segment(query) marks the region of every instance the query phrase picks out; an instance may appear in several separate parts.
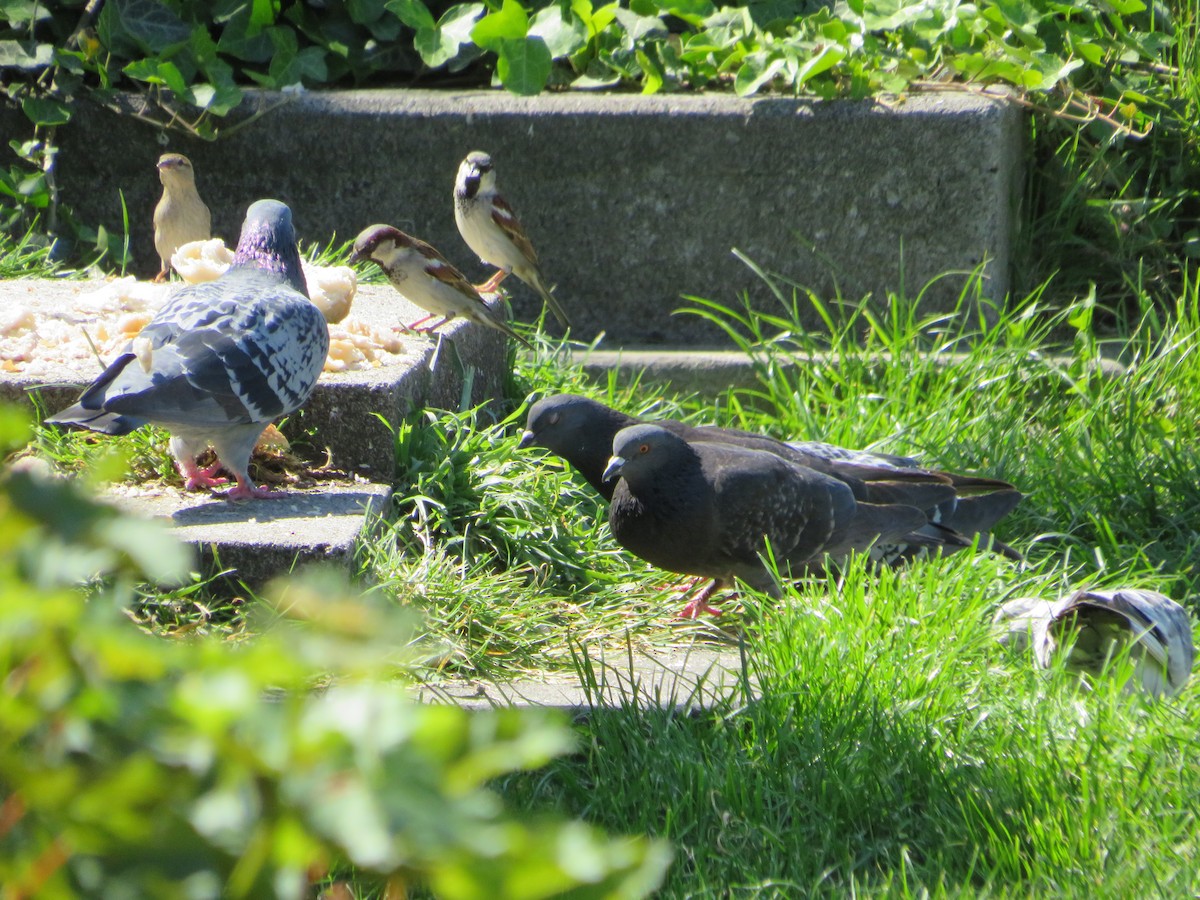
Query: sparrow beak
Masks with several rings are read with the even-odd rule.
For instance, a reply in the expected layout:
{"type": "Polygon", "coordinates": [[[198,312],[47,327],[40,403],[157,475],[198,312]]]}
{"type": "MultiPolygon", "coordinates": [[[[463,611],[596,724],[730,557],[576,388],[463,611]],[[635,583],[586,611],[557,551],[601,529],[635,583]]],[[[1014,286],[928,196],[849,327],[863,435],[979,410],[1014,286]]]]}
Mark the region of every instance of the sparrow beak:
{"type": "Polygon", "coordinates": [[[352,264],[366,261],[370,258],[369,254],[363,249],[355,249],[352,253],[349,260],[352,264]]]}
{"type": "Polygon", "coordinates": [[[612,456],[608,461],[607,465],[602,475],[602,481],[607,482],[612,480],[621,474],[623,468],[626,463],[625,458],[618,456],[612,456]]]}
{"type": "Polygon", "coordinates": [[[535,444],[536,442],[536,435],[530,430],[525,430],[522,434],[518,444],[518,449],[525,449],[535,444]]]}

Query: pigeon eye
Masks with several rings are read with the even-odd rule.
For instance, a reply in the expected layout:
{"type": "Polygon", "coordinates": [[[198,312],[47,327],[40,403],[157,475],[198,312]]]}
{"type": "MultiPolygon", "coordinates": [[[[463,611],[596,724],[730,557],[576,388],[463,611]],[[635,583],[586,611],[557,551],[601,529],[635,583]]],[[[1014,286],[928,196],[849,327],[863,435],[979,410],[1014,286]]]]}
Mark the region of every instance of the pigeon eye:
{"type": "Polygon", "coordinates": [[[648,443],[644,443],[639,446],[638,450],[639,454],[647,454],[650,450],[650,446],[648,443]]]}
{"type": "Polygon", "coordinates": [[[558,424],[560,416],[556,413],[553,413],[550,417],[550,424],[554,425],[558,424]]]}

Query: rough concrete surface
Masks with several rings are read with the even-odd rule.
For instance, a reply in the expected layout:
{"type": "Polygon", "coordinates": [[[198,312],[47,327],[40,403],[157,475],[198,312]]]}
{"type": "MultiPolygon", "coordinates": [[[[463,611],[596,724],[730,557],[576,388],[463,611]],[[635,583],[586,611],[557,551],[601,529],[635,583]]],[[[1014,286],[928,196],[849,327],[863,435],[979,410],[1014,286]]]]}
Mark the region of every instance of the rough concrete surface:
{"type": "MultiPolygon", "coordinates": [[[[754,359],[743,351],[721,350],[693,350],[627,348],[620,350],[584,349],[571,354],[572,361],[580,365],[585,375],[602,385],[614,374],[618,385],[638,384],[663,386],[682,395],[695,393],[705,397],[714,397],[728,389],[753,389],[759,386],[757,365],[754,359]]],[[[821,353],[792,356],[788,361],[793,366],[837,366],[839,362],[836,354],[821,353]]],[[[1104,377],[1118,377],[1126,373],[1126,367],[1118,360],[1105,358],[1097,363],[1097,372],[1104,377]]],[[[934,362],[948,367],[958,365],[966,354],[943,352],[934,356],[934,362]]],[[[1061,365],[1064,370],[1071,368],[1072,359],[1051,357],[1049,362],[1061,365]]]]}
{"type": "Polygon", "coordinates": [[[608,655],[592,652],[589,656],[594,681],[587,685],[575,670],[545,673],[538,676],[508,681],[458,680],[417,685],[414,689],[417,698],[425,702],[450,703],[469,708],[485,708],[508,705],[557,707],[572,712],[582,712],[594,707],[614,707],[627,706],[677,708],[707,708],[724,699],[736,696],[743,686],[742,663],[737,651],[694,646],[673,650],[637,651],[631,659],[624,651],[608,655]]]}
{"type": "MultiPolygon", "coordinates": [[[[498,331],[460,319],[447,324],[433,337],[402,334],[403,354],[380,353],[378,367],[323,373],[313,394],[299,418],[301,427],[284,429],[294,438],[302,429],[314,429],[314,440],[330,451],[333,464],[374,481],[390,481],[394,468],[394,436],[378,416],[395,425],[414,410],[427,406],[457,410],[463,397],[464,378],[470,378],[469,404],[477,404],[502,397],[507,370],[507,339],[498,331]]],[[[72,309],[79,296],[97,288],[97,281],[31,280],[0,281],[0,308],[26,307],[38,315],[62,317],[86,327],[89,323],[72,309]]],[[[50,378],[0,371],[0,399],[26,401],[29,391],[38,389],[49,412],[74,403],[81,389],[103,370],[100,361],[85,360],[65,364],[50,378]]],[[[425,313],[409,303],[389,285],[359,285],[351,316],[382,330],[417,320],[425,313]]]]}
{"type": "MultiPolygon", "coordinates": [[[[131,245],[142,273],[155,269],[150,216],[160,190],[153,162],[166,148],[191,156],[218,235],[233,237],[249,202],[272,196],[291,204],[299,232],[305,240],[348,239],[369,223],[388,222],[427,239],[474,278],[486,272],[462,242],[453,223],[451,193],[458,162],[472,149],[493,154],[501,187],[524,222],[579,338],[607,333],[609,345],[727,343],[723,332],[696,316],[672,316],[685,294],[735,304],[744,290],[761,306],[776,303],[759,278],[730,252],[736,247],[762,267],[831,297],[836,284],[848,299],[905,287],[911,294],[939,274],[969,271],[987,260],[988,294],[1006,293],[1015,205],[1020,194],[1023,114],[1009,104],[968,93],[914,94],[902,103],[749,99],[717,94],[642,96],[574,92],[521,99],[499,91],[364,90],[293,95],[256,94],[234,120],[256,110],[263,115],[213,143],[189,139],[89,105],[80,105],[69,127],[60,129],[59,188],[82,220],[122,232],[122,192],[132,218],[131,245]]],[[[931,311],[954,305],[963,279],[949,276],[931,287],[926,298],[931,311]]],[[[541,308],[531,290],[516,284],[511,291],[519,319],[541,308]]],[[[15,135],[28,130],[18,110],[0,108],[0,130],[15,135]]]]}
{"type": "Polygon", "coordinates": [[[234,570],[237,578],[254,586],[303,564],[322,562],[347,567],[352,561],[356,542],[386,515],[391,486],[358,481],[348,482],[324,482],[307,489],[284,487],[286,498],[233,502],[207,494],[166,487],[151,488],[124,486],[112,488],[106,497],[127,511],[164,522],[178,539],[197,546],[206,569],[234,570]]]}

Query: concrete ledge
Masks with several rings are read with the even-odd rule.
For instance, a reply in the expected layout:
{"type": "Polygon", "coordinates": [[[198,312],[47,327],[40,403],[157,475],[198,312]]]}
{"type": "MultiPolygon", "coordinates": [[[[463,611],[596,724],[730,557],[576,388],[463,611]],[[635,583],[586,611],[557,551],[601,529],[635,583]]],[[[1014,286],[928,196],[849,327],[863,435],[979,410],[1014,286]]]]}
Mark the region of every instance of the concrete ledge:
{"type": "MultiPolygon", "coordinates": [[[[390,482],[394,472],[394,436],[379,417],[395,426],[410,413],[426,406],[458,410],[468,383],[467,401],[472,405],[502,398],[508,370],[507,338],[499,332],[461,319],[451,322],[433,337],[402,335],[402,354],[380,353],[378,367],[323,373],[297,427],[286,429],[294,441],[302,430],[312,430],[319,449],[329,448],[334,465],[373,481],[390,482]]],[[[39,391],[50,412],[68,406],[103,368],[94,358],[65,363],[49,377],[0,371],[0,400],[29,403],[29,391],[39,391]]],[[[0,281],[0,308],[25,307],[40,316],[64,317],[90,329],[95,324],[71,310],[80,296],[96,289],[98,281],[38,280],[0,281]]],[[[425,314],[387,285],[360,285],[351,316],[384,332],[394,325],[414,321],[425,314]]]]}
{"type": "MultiPolygon", "coordinates": [[[[747,389],[759,386],[754,360],[744,352],[717,349],[705,350],[668,350],[657,348],[630,348],[619,350],[581,350],[571,354],[571,361],[581,366],[585,375],[598,382],[604,382],[614,374],[619,385],[627,385],[634,382],[663,386],[683,395],[694,393],[711,398],[728,389],[747,389]]],[[[791,359],[791,365],[815,365],[836,367],[840,362],[835,354],[821,354],[794,355],[791,359]]],[[[1098,373],[1106,377],[1118,377],[1126,373],[1126,367],[1116,359],[1099,360],[1098,373]]],[[[934,358],[939,365],[952,366],[963,360],[964,355],[956,353],[941,353],[934,358]]],[[[1067,357],[1046,357],[1046,363],[1067,369],[1075,362],[1067,357]]]]}
{"type": "Polygon", "coordinates": [[[390,486],[362,482],[356,483],[323,483],[309,490],[289,489],[288,497],[240,503],[169,487],[113,487],[105,496],[134,515],[162,520],[179,540],[196,546],[207,571],[233,569],[240,580],[255,586],[306,563],[322,562],[347,567],[352,563],[356,543],[386,514],[391,491],[390,486]]]}
{"type": "MultiPolygon", "coordinates": [[[[968,93],[915,94],[898,104],[738,97],[718,94],[648,96],[575,92],[520,99],[500,91],[360,91],[254,96],[247,109],[263,113],[212,144],[184,138],[85,104],[62,130],[58,178],[63,198],[85,221],[122,233],[122,193],[131,217],[131,245],[141,272],[155,268],[150,215],[160,190],[153,162],[165,148],[191,156],[217,232],[230,240],[249,201],[268,195],[289,202],[305,240],[348,239],[369,223],[388,222],[429,240],[473,278],[485,272],[460,239],[453,223],[451,192],[458,163],[470,149],[487,149],[495,159],[501,188],[518,211],[573,322],[573,336],[589,340],[602,332],[619,345],[726,343],[725,335],[701,318],[671,315],[686,294],[732,303],[745,290],[761,305],[775,303],[758,278],[730,252],[735,246],[762,267],[831,297],[837,285],[846,298],[906,287],[910,293],[944,272],[967,272],[986,262],[987,293],[1000,298],[1007,292],[1014,210],[1021,189],[1023,114],[1009,104],[968,93]]],[[[929,310],[953,307],[964,279],[947,276],[928,291],[929,310]]],[[[541,305],[524,285],[512,286],[517,318],[531,317],[541,305]]],[[[0,110],[0,130],[16,136],[29,130],[19,110],[0,110]]]]}
{"type": "Polygon", "coordinates": [[[737,696],[742,689],[742,662],[737,652],[702,646],[672,650],[636,651],[631,659],[625,652],[606,653],[593,651],[588,655],[594,682],[587,685],[575,670],[554,672],[511,681],[454,680],[414,685],[415,696],[423,702],[452,704],[475,709],[503,706],[542,706],[559,708],[574,714],[582,714],[595,707],[709,708],[726,699],[737,696]]]}

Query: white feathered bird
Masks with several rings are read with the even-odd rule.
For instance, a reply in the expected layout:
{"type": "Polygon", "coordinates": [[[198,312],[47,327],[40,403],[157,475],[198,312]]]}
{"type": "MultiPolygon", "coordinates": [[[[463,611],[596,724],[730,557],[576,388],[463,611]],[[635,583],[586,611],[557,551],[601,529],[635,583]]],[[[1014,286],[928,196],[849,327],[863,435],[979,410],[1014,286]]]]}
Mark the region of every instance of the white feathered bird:
{"type": "Polygon", "coordinates": [[[1056,648],[1065,647],[1068,654],[1065,664],[1069,669],[1097,676],[1108,662],[1127,647],[1135,671],[1125,689],[1140,688],[1154,696],[1177,694],[1189,678],[1195,656],[1191,620],[1184,607],[1157,591],[1126,588],[1109,590],[1081,590],[1052,602],[1033,597],[1020,597],[1003,604],[993,622],[1001,629],[1000,641],[1019,648],[1031,645],[1039,666],[1049,668],[1056,648]]]}
{"type": "Polygon", "coordinates": [[[46,420],[50,423],[82,427],[116,436],[153,422],[171,432],[170,449],[189,490],[228,483],[216,474],[223,465],[237,484],[223,495],[230,499],[270,498],[287,495],[254,486],[248,475],[249,459],[258,438],[271,421],[299,409],[309,398],[324,364],[329,346],[328,326],[318,309],[308,298],[289,207],[277,200],[260,200],[249,206],[232,266],[216,281],[181,287],[128,346],[71,407],[46,420]],[[195,460],[210,445],[216,451],[218,463],[203,469],[195,460]]]}

